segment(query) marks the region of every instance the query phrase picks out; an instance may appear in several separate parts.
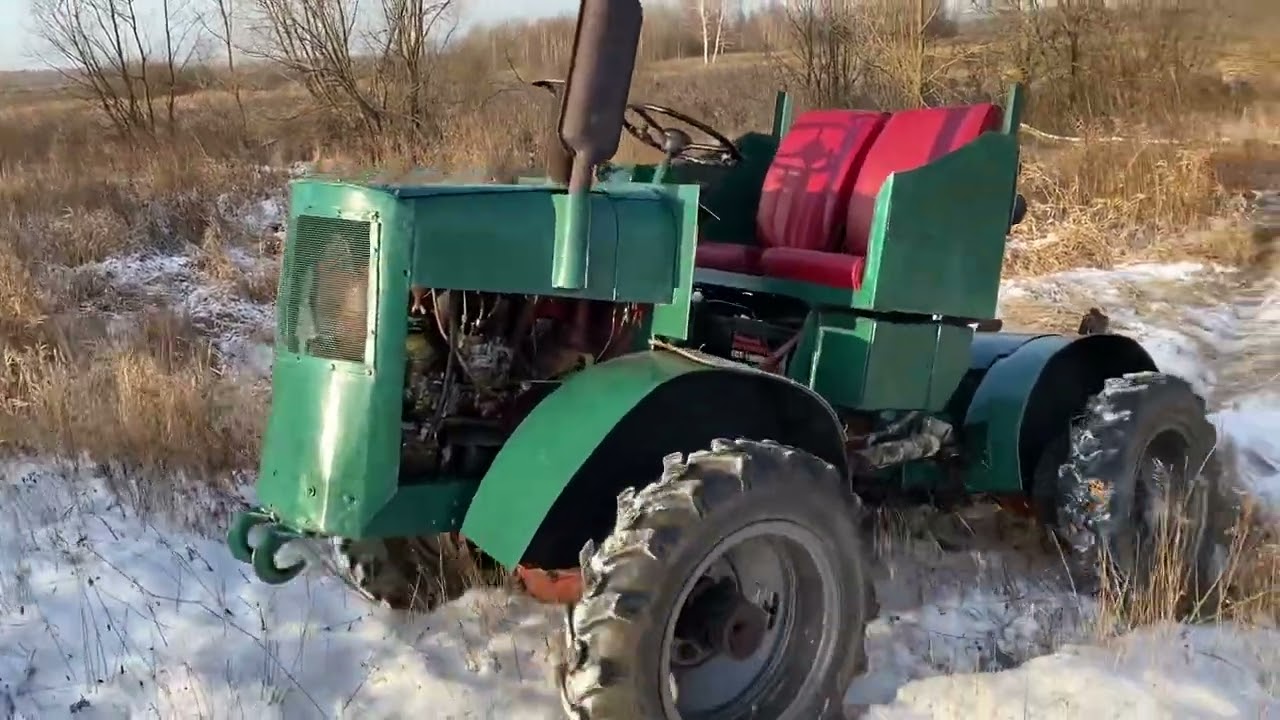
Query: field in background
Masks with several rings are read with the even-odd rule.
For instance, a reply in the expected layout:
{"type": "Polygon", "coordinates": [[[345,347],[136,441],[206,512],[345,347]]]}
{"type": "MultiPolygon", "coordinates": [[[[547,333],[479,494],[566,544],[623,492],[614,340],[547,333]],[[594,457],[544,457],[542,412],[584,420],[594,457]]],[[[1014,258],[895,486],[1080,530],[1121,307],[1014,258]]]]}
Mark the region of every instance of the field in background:
{"type": "MultiPolygon", "coordinates": [[[[277,218],[244,223],[264,201],[277,207],[291,166],[347,172],[374,166],[394,171],[420,165],[496,179],[539,165],[553,115],[553,99],[525,82],[563,72],[572,25],[559,20],[504,26],[463,36],[444,49],[387,42],[378,56],[357,56],[335,47],[264,44],[252,62],[180,65],[158,50],[145,62],[82,62],[65,77],[6,75],[0,92],[0,451],[49,453],[115,463],[152,482],[121,488],[147,509],[173,508],[184,483],[230,485],[238,472],[253,471],[268,392],[260,376],[246,382],[228,360],[226,301],[269,312],[278,261],[277,218]],[[181,279],[179,295],[159,294],[146,282],[120,283],[123,268],[178,257],[154,272],[181,279]]],[[[1280,61],[1262,3],[1238,2],[1226,17],[1210,6],[1172,13],[1145,2],[1123,10],[1006,12],[988,23],[960,28],[926,11],[928,3],[866,2],[855,11],[837,3],[809,2],[723,20],[721,42],[704,43],[697,16],[652,13],[632,96],[682,109],[729,133],[768,126],[776,87],[795,91],[802,104],[899,107],[997,98],[1012,78],[1032,87],[1029,124],[1058,138],[1027,137],[1022,183],[1031,211],[1015,235],[1005,270],[1014,276],[1141,259],[1193,258],[1230,265],[1254,263],[1270,239],[1250,236],[1242,219],[1252,190],[1280,182],[1280,61]]],[[[275,30],[320,27],[288,0],[255,0],[250,6],[277,11],[275,30]]],[[[36,14],[49,39],[65,41],[94,30],[36,14]]],[[[626,139],[620,158],[653,160],[653,154],[626,139]]],[[[216,40],[219,15],[211,13],[202,25],[216,40]]]]}

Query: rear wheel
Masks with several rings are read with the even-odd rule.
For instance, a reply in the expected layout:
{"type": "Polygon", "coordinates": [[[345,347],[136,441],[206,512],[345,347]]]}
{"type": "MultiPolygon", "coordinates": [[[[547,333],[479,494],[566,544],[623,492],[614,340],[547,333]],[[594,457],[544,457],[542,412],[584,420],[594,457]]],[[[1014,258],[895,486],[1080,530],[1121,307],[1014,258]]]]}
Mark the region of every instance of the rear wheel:
{"type": "Polygon", "coordinates": [[[801,451],[771,443],[720,440],[707,451],[668,457],[662,479],[640,491],[620,495],[615,529],[598,548],[589,543],[581,555],[584,597],[570,609],[566,624],[566,657],[558,677],[565,712],[578,720],[790,718],[809,720],[843,717],[842,696],[855,675],[866,668],[863,640],[867,621],[876,614],[869,571],[859,533],[860,504],[831,465],[801,451]]]}
{"type": "Polygon", "coordinates": [[[1091,590],[1101,589],[1104,582],[1124,602],[1152,590],[1175,604],[1179,612],[1188,612],[1199,606],[1218,578],[1218,538],[1210,530],[1210,518],[1221,480],[1221,467],[1216,454],[1216,430],[1207,418],[1204,402],[1183,379],[1148,371],[1107,380],[1104,389],[1090,399],[1083,414],[1072,424],[1064,462],[1059,466],[1053,491],[1040,496],[1054,508],[1051,520],[1078,581],[1091,590]]]}

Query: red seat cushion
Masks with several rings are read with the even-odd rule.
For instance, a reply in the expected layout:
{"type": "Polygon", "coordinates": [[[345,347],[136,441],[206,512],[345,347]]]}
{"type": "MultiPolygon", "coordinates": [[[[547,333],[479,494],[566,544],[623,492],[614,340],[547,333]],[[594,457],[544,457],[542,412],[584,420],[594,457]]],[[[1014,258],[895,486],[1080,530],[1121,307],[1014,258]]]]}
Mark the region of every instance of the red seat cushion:
{"type": "Polygon", "coordinates": [[[858,255],[793,248],[772,248],[765,251],[762,257],[762,268],[766,276],[854,290],[859,289],[864,269],[864,258],[858,255]]]}
{"type": "Polygon", "coordinates": [[[695,265],[699,267],[730,272],[750,274],[760,274],[760,258],[762,249],[756,246],[732,243],[708,242],[701,242],[697,245],[695,265]]]}
{"type": "Polygon", "coordinates": [[[798,248],[812,250],[835,250],[841,242],[841,230],[847,216],[847,206],[862,162],[885,121],[887,113],[850,110],[817,110],[801,114],[781,142],[764,180],[757,216],[757,235],[764,248],[798,248]]]}
{"type": "Polygon", "coordinates": [[[842,247],[844,252],[856,255],[866,255],[877,195],[890,173],[914,170],[975,140],[983,132],[1000,129],[1002,112],[999,106],[991,104],[915,109],[894,113],[886,122],[866,156],[857,177],[848,207],[846,233],[842,247]]]}

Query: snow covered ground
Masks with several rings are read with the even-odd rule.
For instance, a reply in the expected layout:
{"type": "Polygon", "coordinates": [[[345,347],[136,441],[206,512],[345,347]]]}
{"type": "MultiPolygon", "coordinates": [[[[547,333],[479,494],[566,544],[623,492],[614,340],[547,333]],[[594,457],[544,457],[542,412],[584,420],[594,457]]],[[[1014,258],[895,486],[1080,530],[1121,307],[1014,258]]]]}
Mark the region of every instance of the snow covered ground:
{"type": "MultiPolygon", "coordinates": [[[[142,520],[112,498],[101,478],[73,465],[32,459],[0,465],[0,719],[76,717],[91,718],[560,718],[549,675],[555,612],[503,593],[476,591],[430,617],[409,617],[369,605],[335,578],[316,571],[279,588],[263,585],[230,557],[220,539],[142,520]]],[[[1158,627],[1102,643],[1094,642],[1091,603],[1074,597],[1053,559],[1045,556],[1031,527],[977,507],[970,517],[928,523],[930,532],[885,548],[878,590],[883,611],[868,631],[871,671],[852,686],[846,702],[878,718],[1024,717],[1171,718],[1280,717],[1280,633],[1255,629],[1158,627]],[[943,552],[934,538],[945,536],[963,549],[943,552]]],[[[1137,336],[1165,368],[1184,375],[1206,393],[1250,491],[1280,508],[1280,445],[1273,431],[1280,419],[1280,290],[1274,280],[1253,278],[1246,284],[1224,269],[1178,264],[1081,271],[1007,284],[1001,300],[1007,308],[1103,306],[1118,329],[1137,336]]],[[[226,359],[252,382],[269,371],[270,307],[232,298],[199,282],[190,258],[116,257],[96,268],[115,284],[192,309],[226,359]]],[[[279,211],[263,204],[245,216],[266,226],[279,220],[279,211]]]]}

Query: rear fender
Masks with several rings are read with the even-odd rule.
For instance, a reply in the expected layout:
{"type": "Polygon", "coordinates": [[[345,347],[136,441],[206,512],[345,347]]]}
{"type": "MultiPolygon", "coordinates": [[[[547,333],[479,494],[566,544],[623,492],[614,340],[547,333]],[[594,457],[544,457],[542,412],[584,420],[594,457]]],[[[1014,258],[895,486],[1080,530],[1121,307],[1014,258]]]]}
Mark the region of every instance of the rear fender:
{"type": "Polygon", "coordinates": [[[603,539],[614,522],[617,494],[627,487],[642,487],[660,478],[663,457],[673,452],[690,452],[706,448],[715,437],[770,439],[805,449],[845,470],[844,433],[831,406],[808,388],[783,377],[709,358],[704,363],[673,352],[651,351],[624,356],[578,373],[535,407],[499,453],[472,500],[461,533],[505,566],[576,567],[578,551],[588,539],[603,539]]]}
{"type": "Polygon", "coordinates": [[[1074,415],[1081,410],[1089,397],[1101,390],[1106,379],[1130,373],[1157,370],[1155,362],[1136,340],[1118,335],[1040,336],[999,333],[987,335],[982,346],[975,344],[970,382],[963,383],[950,409],[953,417],[963,417],[963,435],[968,462],[964,480],[968,491],[1004,494],[1030,492],[1035,466],[1046,447],[1058,434],[1066,432],[1074,415]],[[975,389],[972,381],[974,373],[979,376],[975,389]],[[966,385],[972,396],[964,398],[966,385]]]}

